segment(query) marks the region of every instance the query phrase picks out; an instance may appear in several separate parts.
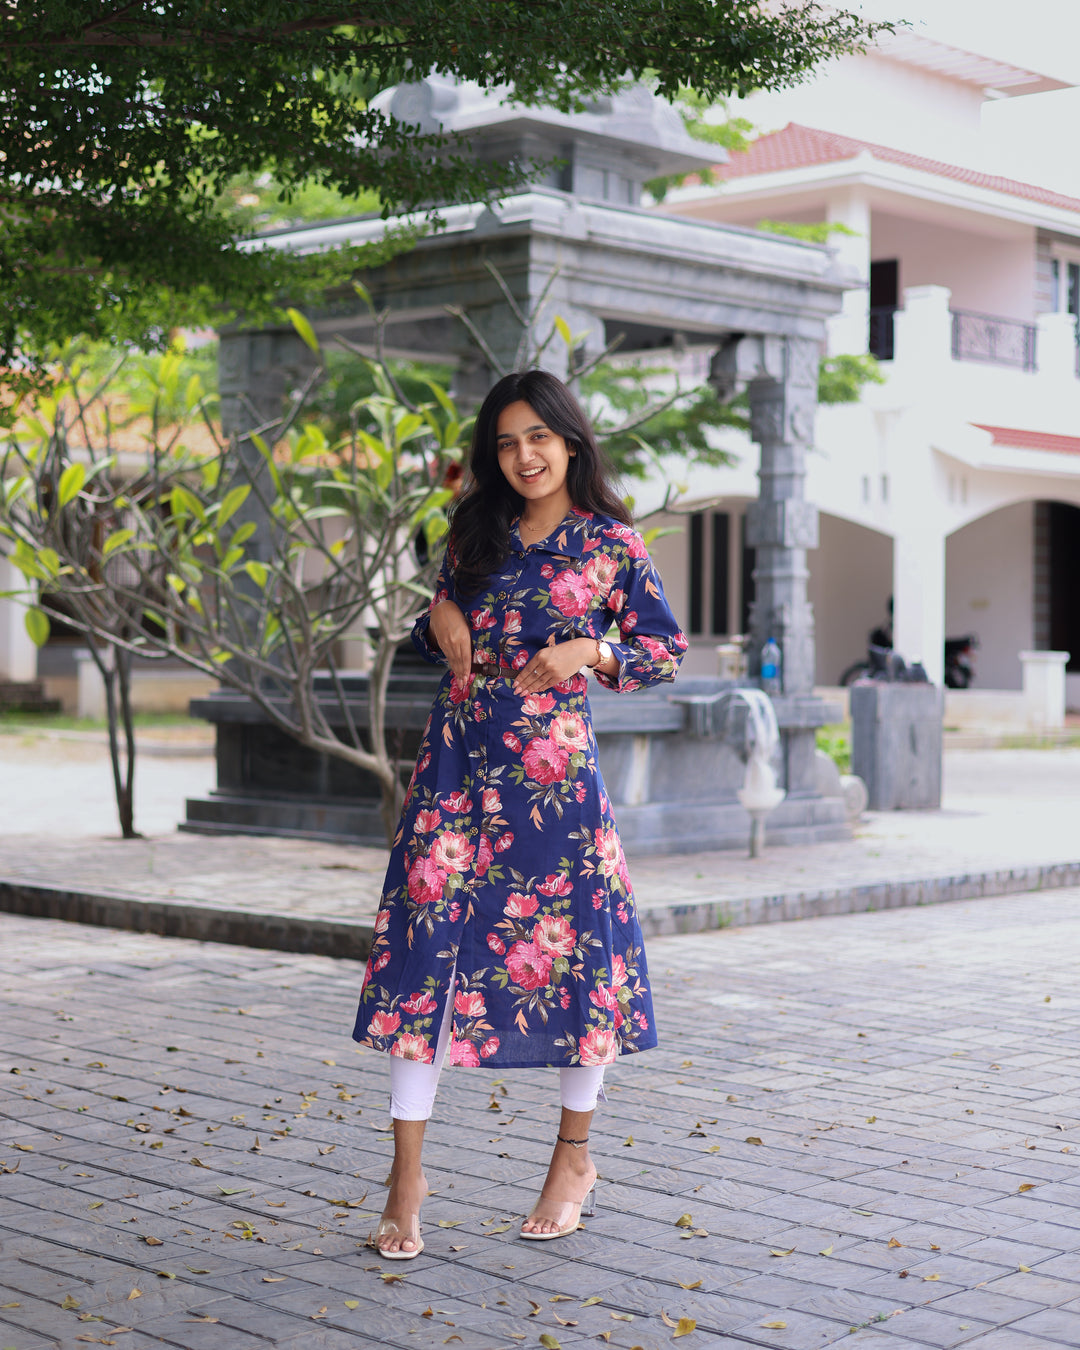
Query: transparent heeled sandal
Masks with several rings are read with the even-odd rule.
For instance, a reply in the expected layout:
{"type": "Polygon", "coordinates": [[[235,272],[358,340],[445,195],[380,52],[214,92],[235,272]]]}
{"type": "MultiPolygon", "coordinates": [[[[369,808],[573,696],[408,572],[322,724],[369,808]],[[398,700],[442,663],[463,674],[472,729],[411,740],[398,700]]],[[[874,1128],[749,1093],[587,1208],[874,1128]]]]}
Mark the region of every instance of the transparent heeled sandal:
{"type": "Polygon", "coordinates": [[[424,1250],[418,1214],[409,1215],[409,1223],[403,1227],[397,1219],[382,1217],[374,1234],[369,1236],[369,1244],[376,1249],[382,1258],[390,1260],[412,1260],[424,1250]],[[411,1250],[405,1250],[400,1244],[397,1250],[386,1250],[381,1244],[384,1239],[391,1239],[399,1236],[402,1243],[410,1240],[414,1245],[411,1250]]]}
{"type": "Polygon", "coordinates": [[[548,1220],[558,1225],[554,1231],[546,1232],[520,1230],[519,1236],[524,1240],[545,1241],[564,1237],[576,1231],[582,1216],[591,1217],[595,1216],[596,1192],[596,1179],[581,1202],[551,1202],[541,1197],[525,1222],[548,1220]]]}

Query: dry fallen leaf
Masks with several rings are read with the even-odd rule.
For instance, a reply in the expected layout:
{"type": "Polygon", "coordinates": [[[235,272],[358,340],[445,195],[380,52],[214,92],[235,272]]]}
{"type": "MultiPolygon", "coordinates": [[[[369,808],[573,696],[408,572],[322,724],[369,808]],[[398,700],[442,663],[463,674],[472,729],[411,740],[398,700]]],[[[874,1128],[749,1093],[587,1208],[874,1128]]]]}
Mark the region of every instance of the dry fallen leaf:
{"type": "Polygon", "coordinates": [[[696,1320],[688,1317],[681,1317],[678,1322],[672,1339],[677,1339],[681,1337],[692,1333],[696,1328],[696,1320]]]}
{"type": "Polygon", "coordinates": [[[675,1226],[683,1229],[692,1228],[693,1224],[691,1213],[683,1213],[675,1222],[675,1226]]]}
{"type": "Polygon", "coordinates": [[[275,1282],[283,1282],[287,1277],[262,1276],[262,1282],[272,1283],[275,1282]]]}
{"type": "Polygon", "coordinates": [[[891,1237],[888,1242],[888,1247],[893,1248],[898,1248],[904,1245],[897,1239],[895,1237],[891,1237]]]}
{"type": "Polygon", "coordinates": [[[930,1250],[936,1251],[940,1251],[941,1249],[939,1245],[931,1243],[929,1244],[930,1250]]]}
{"type": "Polygon", "coordinates": [[[924,1282],[931,1282],[940,1280],[941,1278],[940,1274],[934,1273],[923,1277],[924,1282]]]}
{"type": "Polygon", "coordinates": [[[344,1305],[349,1311],[354,1310],[360,1306],[359,1300],[347,1299],[344,1301],[344,1305]]]}
{"type": "Polygon", "coordinates": [[[762,1139],[757,1136],[748,1136],[745,1141],[749,1144],[762,1146],[762,1139]]]}
{"type": "Polygon", "coordinates": [[[671,1318],[662,1308],[660,1312],[661,1319],[665,1325],[672,1328],[676,1327],[678,1324],[676,1320],[671,1318]]]}
{"type": "Polygon", "coordinates": [[[127,1301],[131,1301],[142,1296],[142,1292],[137,1288],[133,1288],[127,1297],[127,1301]]]}
{"type": "Polygon", "coordinates": [[[594,1295],[583,1301],[580,1306],[583,1308],[596,1305],[602,1303],[602,1297],[594,1295]]]}
{"type": "Polygon", "coordinates": [[[834,1249],[832,1244],[831,1244],[825,1248],[820,1249],[818,1254],[825,1256],[831,1255],[834,1249]]]}
{"type": "Polygon", "coordinates": [[[466,1221],[464,1220],[453,1220],[438,1220],[438,1226],[441,1228],[454,1228],[466,1221]]]}
{"type": "Polygon", "coordinates": [[[544,1333],[539,1337],[540,1344],[547,1350],[561,1350],[561,1343],[552,1333],[544,1333]]]}
{"type": "Polygon", "coordinates": [[[1035,1188],[1035,1183],[1021,1183],[1018,1188],[1019,1193],[1026,1192],[1035,1188]]]}
{"type": "Polygon", "coordinates": [[[700,1279],[699,1279],[691,1283],[687,1283],[677,1282],[681,1288],[689,1291],[701,1287],[704,1282],[700,1279]]]}
{"type": "Polygon", "coordinates": [[[774,1320],[760,1324],[762,1328],[773,1329],[785,1329],[787,1325],[786,1321],[780,1320],[774,1320]]]}
{"type": "Polygon", "coordinates": [[[163,1241],[151,1235],[147,1235],[143,1239],[148,1246],[156,1246],[163,1245],[163,1241]]]}
{"type": "Polygon", "coordinates": [[[795,1247],[788,1249],[770,1249],[770,1255],[774,1257],[785,1257],[791,1254],[795,1251],[795,1247]]]}
{"type": "Polygon", "coordinates": [[[192,1317],[184,1320],[189,1322],[202,1323],[218,1323],[219,1319],[217,1317],[207,1316],[203,1316],[201,1317],[192,1317]]]}
{"type": "Polygon", "coordinates": [[[1018,1268],[1020,1272],[1027,1273],[1031,1273],[1031,1268],[1025,1265],[1020,1264],[1018,1268]]]}
{"type": "Polygon", "coordinates": [[[634,1319],[634,1315],[612,1312],[611,1311],[610,1316],[612,1320],[616,1320],[628,1322],[632,1322],[634,1319]]]}
{"type": "Polygon", "coordinates": [[[553,1316],[558,1324],[567,1327],[575,1327],[579,1325],[577,1320],[561,1318],[557,1313],[552,1313],[553,1316]]]}
{"type": "Polygon", "coordinates": [[[311,1320],[318,1320],[323,1318],[326,1316],[328,1309],[326,1305],[323,1305],[316,1313],[311,1315],[311,1320]]]}
{"type": "Polygon", "coordinates": [[[63,1310],[72,1310],[77,1309],[80,1305],[79,1300],[75,1299],[73,1295],[67,1294],[60,1305],[63,1310]]]}
{"type": "Polygon", "coordinates": [[[629,1135],[622,1145],[625,1147],[630,1147],[634,1145],[634,1140],[632,1135],[629,1135]]]}

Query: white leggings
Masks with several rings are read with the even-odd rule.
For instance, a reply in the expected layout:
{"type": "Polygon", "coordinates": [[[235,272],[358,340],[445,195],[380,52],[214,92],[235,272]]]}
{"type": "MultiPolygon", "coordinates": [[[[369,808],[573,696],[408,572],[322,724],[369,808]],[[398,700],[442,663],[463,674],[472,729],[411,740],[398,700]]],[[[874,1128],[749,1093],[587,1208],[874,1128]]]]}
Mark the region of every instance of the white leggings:
{"type": "MultiPolygon", "coordinates": [[[[449,1044],[453,1019],[453,1002],[456,981],[451,977],[450,990],[432,1063],[424,1063],[395,1056],[390,1057],[391,1115],[395,1120],[428,1120],[431,1115],[440,1076],[449,1044]]],[[[562,1108],[579,1112],[593,1111],[602,1090],[604,1066],[579,1067],[560,1068],[560,1095],[562,1108]]]]}

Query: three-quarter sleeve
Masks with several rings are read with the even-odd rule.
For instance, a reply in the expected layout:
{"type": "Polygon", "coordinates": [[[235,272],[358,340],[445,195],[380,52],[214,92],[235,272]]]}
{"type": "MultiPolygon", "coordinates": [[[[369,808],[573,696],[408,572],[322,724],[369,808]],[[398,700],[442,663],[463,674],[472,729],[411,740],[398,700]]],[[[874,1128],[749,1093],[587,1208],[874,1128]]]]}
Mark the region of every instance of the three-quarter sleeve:
{"type": "Polygon", "coordinates": [[[619,553],[623,554],[615,579],[607,598],[606,612],[618,627],[621,641],[609,644],[619,663],[618,675],[612,676],[597,672],[597,680],[606,687],[621,692],[657,683],[673,681],[688,645],[666,598],[659,575],[640,536],[626,528],[620,530],[619,553]]]}
{"type": "Polygon", "coordinates": [[[448,599],[456,601],[456,594],[453,571],[454,561],[451,549],[448,545],[443,558],[436,581],[433,597],[427,609],[419,617],[414,625],[411,636],[415,648],[426,661],[433,664],[446,664],[446,658],[439,648],[433,644],[430,635],[430,615],[435,606],[448,599]]]}

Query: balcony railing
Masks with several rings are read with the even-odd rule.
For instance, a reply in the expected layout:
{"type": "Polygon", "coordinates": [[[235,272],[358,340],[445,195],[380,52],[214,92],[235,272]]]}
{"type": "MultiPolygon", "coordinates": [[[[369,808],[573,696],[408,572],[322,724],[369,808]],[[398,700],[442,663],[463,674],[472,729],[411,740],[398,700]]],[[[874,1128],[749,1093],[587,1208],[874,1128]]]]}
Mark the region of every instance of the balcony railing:
{"type": "Polygon", "coordinates": [[[894,355],[894,318],[896,311],[896,305],[886,307],[871,307],[869,311],[869,327],[868,346],[869,352],[879,360],[892,360],[894,355]]]}
{"type": "Polygon", "coordinates": [[[959,310],[952,310],[952,355],[955,360],[978,361],[1030,371],[1035,371],[1036,326],[1011,319],[959,310]]]}

